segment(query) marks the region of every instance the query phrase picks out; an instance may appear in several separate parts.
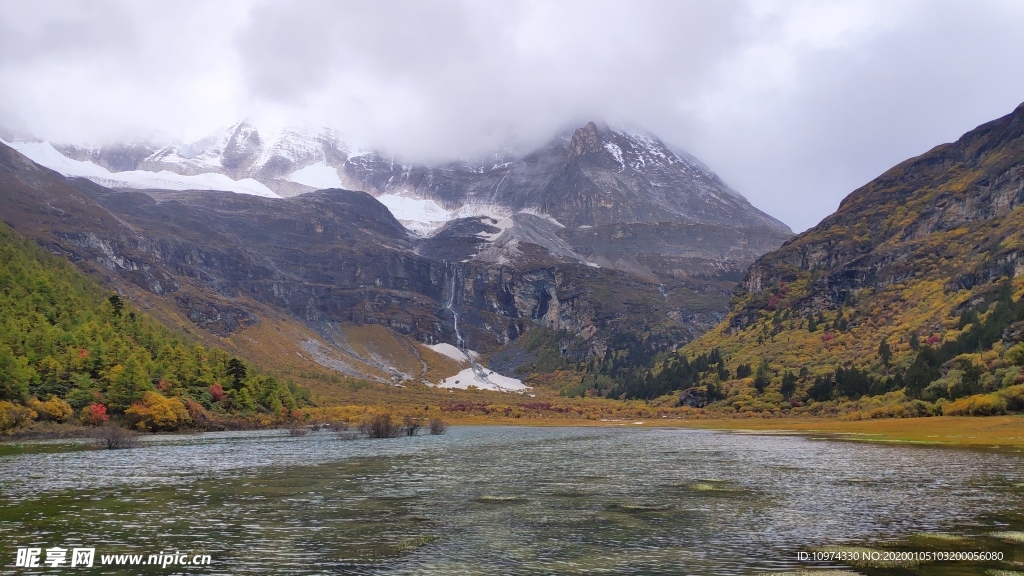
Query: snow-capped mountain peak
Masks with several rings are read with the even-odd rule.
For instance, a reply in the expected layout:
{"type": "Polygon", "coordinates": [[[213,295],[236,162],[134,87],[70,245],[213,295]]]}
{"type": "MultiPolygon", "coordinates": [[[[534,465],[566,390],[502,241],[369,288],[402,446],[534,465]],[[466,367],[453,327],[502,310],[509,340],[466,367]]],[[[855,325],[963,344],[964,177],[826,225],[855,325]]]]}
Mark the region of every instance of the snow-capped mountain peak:
{"type": "Polygon", "coordinates": [[[276,131],[262,130],[245,119],[194,142],[173,145],[119,144],[98,148],[62,144],[34,152],[36,161],[69,175],[82,176],[113,187],[159,187],[179,190],[204,186],[209,189],[287,197],[325,188],[343,188],[366,191],[381,200],[411,232],[428,235],[452,219],[480,215],[502,218],[527,210],[571,227],[626,223],[719,224],[734,227],[761,226],[789,232],[786,226],[755,208],[695,157],[667,145],[655,135],[614,128],[593,122],[554,137],[548,144],[524,155],[503,151],[475,160],[463,159],[437,165],[406,163],[379,151],[350,149],[333,129],[322,127],[287,127],[276,131]]]}

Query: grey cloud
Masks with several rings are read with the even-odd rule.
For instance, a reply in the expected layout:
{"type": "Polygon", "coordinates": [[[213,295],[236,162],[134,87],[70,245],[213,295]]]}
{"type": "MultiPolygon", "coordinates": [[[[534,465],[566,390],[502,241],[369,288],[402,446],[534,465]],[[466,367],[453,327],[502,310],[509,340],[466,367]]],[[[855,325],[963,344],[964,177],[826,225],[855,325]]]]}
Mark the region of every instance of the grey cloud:
{"type": "Polygon", "coordinates": [[[60,0],[39,0],[32,2],[5,2],[0,5],[0,65],[22,64],[36,65],[55,58],[81,60],[135,43],[134,32],[120,6],[113,2],[101,0],[89,3],[60,0]]]}
{"type": "Polygon", "coordinates": [[[510,138],[530,144],[551,136],[556,128],[589,117],[630,120],[636,112],[671,111],[673,96],[714,68],[716,58],[731,49],[736,39],[732,27],[736,5],[728,2],[652,4],[593,2],[517,3],[418,2],[265,4],[252,12],[250,24],[238,37],[244,75],[254,96],[274,104],[303,103],[317,120],[329,116],[344,131],[354,132],[374,144],[383,144],[401,154],[432,159],[494,147],[510,138]]]}
{"type": "Polygon", "coordinates": [[[385,77],[408,76],[421,79],[430,73],[440,72],[453,60],[476,51],[482,39],[473,38],[462,4],[451,2],[315,2],[262,4],[251,11],[249,26],[238,34],[238,43],[246,81],[253,94],[284,102],[301,101],[303,95],[322,89],[329,84],[332,77],[356,74],[385,77]]]}

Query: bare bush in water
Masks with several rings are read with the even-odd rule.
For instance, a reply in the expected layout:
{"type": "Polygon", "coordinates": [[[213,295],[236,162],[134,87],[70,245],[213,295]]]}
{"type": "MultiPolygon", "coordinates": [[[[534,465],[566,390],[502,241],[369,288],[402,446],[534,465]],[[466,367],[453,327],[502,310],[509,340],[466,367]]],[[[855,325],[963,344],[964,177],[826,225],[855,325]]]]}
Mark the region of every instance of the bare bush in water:
{"type": "Polygon", "coordinates": [[[405,432],[405,428],[390,416],[390,414],[376,414],[368,416],[360,425],[360,431],[367,436],[371,438],[394,438],[400,436],[405,432]]]}
{"type": "Polygon", "coordinates": [[[138,433],[113,424],[109,424],[99,428],[97,435],[100,446],[106,449],[125,449],[134,448],[139,446],[138,433]]]}
{"type": "Polygon", "coordinates": [[[431,435],[441,435],[445,433],[448,429],[448,425],[443,420],[436,418],[430,420],[429,427],[429,431],[431,435]]]}

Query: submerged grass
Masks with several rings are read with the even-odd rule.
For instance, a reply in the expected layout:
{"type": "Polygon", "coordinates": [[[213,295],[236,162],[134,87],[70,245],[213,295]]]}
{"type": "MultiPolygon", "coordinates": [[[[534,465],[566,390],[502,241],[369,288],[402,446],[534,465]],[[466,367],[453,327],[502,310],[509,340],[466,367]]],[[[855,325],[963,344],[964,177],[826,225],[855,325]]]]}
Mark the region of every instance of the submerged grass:
{"type": "Polygon", "coordinates": [[[938,544],[966,544],[971,542],[973,539],[967,536],[947,533],[917,533],[911,536],[916,540],[931,541],[938,544]]]}
{"type": "Polygon", "coordinates": [[[394,546],[395,553],[401,554],[411,552],[438,540],[440,538],[435,535],[429,535],[401,542],[394,546]]]}
{"type": "Polygon", "coordinates": [[[631,512],[652,512],[668,510],[669,506],[665,505],[632,503],[613,503],[608,505],[608,509],[613,510],[617,510],[631,512]]]}
{"type": "Polygon", "coordinates": [[[517,496],[497,495],[484,495],[474,499],[474,501],[482,503],[502,503],[523,501],[523,498],[517,496]]]}
{"type": "Polygon", "coordinates": [[[698,482],[687,485],[687,487],[692,490],[699,492],[736,492],[736,490],[722,485],[709,482],[698,482]]]}
{"type": "Polygon", "coordinates": [[[1018,544],[1024,544],[1024,531],[1002,531],[998,532],[993,532],[988,534],[988,536],[1007,542],[1018,544]]]}
{"type": "Polygon", "coordinates": [[[748,490],[729,485],[724,480],[712,479],[702,479],[704,480],[693,481],[675,482],[669,485],[673,488],[704,494],[721,496],[732,495],[737,495],[749,493],[748,490]]]}

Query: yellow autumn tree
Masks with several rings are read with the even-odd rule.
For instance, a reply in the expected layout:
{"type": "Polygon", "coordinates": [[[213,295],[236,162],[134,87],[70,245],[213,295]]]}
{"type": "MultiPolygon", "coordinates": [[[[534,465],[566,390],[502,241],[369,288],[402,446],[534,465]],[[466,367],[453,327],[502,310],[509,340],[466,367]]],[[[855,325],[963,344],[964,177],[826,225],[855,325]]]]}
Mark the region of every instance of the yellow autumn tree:
{"type": "Polygon", "coordinates": [[[73,414],[73,409],[69,403],[55,396],[44,402],[42,402],[34,398],[30,399],[26,406],[38,413],[38,418],[45,421],[47,420],[59,422],[66,422],[73,414]]]}
{"type": "Polygon", "coordinates": [[[132,405],[124,414],[134,421],[136,427],[142,430],[159,431],[166,431],[175,430],[189,423],[190,419],[189,413],[182,402],[176,398],[168,398],[156,392],[150,391],[144,394],[141,402],[132,405]]]}
{"type": "Polygon", "coordinates": [[[8,401],[0,401],[0,431],[4,431],[18,426],[35,419],[39,415],[33,410],[24,406],[18,405],[8,401]]]}

